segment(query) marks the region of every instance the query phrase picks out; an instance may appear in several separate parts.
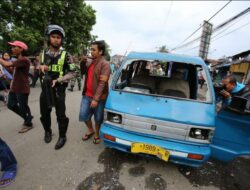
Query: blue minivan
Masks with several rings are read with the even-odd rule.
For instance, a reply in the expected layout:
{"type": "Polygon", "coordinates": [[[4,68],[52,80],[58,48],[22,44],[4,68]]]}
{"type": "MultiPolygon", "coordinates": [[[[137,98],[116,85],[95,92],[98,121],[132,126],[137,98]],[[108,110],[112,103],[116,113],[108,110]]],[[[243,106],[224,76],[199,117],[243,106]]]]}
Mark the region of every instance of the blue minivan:
{"type": "Polygon", "coordinates": [[[110,89],[105,108],[105,119],[100,131],[101,137],[105,145],[112,148],[127,152],[150,156],[171,162],[195,167],[199,167],[210,158],[215,158],[224,161],[229,161],[239,156],[246,155],[250,155],[250,114],[249,110],[221,109],[218,113],[214,88],[209,73],[208,67],[201,58],[175,54],[161,53],[154,52],[154,53],[131,52],[124,60],[121,66],[114,76],[110,89]],[[199,85],[199,77],[201,73],[205,81],[204,85],[199,85]]]}

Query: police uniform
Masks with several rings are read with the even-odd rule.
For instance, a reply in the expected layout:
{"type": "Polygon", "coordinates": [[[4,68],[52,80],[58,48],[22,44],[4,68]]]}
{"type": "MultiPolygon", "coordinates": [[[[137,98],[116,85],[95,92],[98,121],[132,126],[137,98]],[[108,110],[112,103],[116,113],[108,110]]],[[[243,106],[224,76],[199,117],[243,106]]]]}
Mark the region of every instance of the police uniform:
{"type": "MultiPolygon", "coordinates": [[[[41,57],[41,65],[46,65],[50,68],[46,74],[53,80],[61,79],[66,73],[74,71],[74,66],[71,67],[70,61],[67,51],[59,51],[58,53],[54,54],[48,50],[42,52],[41,57]]],[[[66,109],[65,102],[65,90],[68,84],[67,82],[57,82],[54,88],[51,89],[52,97],[54,102],[59,130],[59,138],[66,138],[66,134],[68,126],[69,120],[65,113],[66,109]]],[[[45,136],[47,132],[47,134],[52,135],[51,124],[51,115],[52,107],[48,105],[48,98],[46,92],[45,85],[43,83],[40,97],[40,109],[41,117],[40,119],[45,131],[45,136]]],[[[44,83],[43,79],[43,75],[42,82],[44,83]]]]}
{"type": "Polygon", "coordinates": [[[76,81],[77,81],[78,86],[78,90],[81,90],[81,80],[82,80],[80,68],[79,66],[75,65],[76,78],[75,76],[72,80],[71,78],[70,84],[70,88],[67,90],[73,91],[76,81]]]}

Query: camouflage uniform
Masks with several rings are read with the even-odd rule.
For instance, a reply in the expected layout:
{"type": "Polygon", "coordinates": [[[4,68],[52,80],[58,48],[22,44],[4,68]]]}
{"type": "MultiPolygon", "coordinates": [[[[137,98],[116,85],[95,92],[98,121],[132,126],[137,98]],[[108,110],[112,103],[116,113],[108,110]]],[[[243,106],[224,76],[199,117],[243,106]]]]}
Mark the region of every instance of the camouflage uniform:
{"type": "Polygon", "coordinates": [[[81,82],[82,78],[80,68],[79,66],[75,64],[75,69],[76,69],[75,73],[76,71],[76,76],[72,79],[70,81],[70,88],[68,88],[68,90],[73,91],[75,84],[75,83],[77,79],[78,87],[79,92],[81,89],[81,82]]]}

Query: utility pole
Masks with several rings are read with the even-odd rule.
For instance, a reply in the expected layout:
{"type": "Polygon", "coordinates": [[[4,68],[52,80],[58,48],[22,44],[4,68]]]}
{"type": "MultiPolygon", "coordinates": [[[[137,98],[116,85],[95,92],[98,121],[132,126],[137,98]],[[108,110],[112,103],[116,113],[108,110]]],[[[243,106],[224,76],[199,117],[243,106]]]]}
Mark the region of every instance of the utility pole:
{"type": "Polygon", "coordinates": [[[201,38],[199,51],[199,55],[202,59],[206,60],[207,59],[209,47],[212,33],[212,29],[213,25],[207,21],[204,21],[203,26],[203,28],[201,38]]]}

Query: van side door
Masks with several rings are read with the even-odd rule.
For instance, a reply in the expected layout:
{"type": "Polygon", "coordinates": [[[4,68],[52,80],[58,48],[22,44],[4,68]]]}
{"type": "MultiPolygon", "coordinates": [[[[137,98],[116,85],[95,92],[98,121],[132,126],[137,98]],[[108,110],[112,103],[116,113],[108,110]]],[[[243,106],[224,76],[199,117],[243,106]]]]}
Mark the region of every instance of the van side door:
{"type": "Polygon", "coordinates": [[[216,127],[211,145],[211,157],[224,161],[229,161],[239,156],[244,155],[250,155],[250,113],[240,113],[232,111],[233,110],[224,109],[218,113],[216,117],[216,121],[215,123],[216,127]]]}

